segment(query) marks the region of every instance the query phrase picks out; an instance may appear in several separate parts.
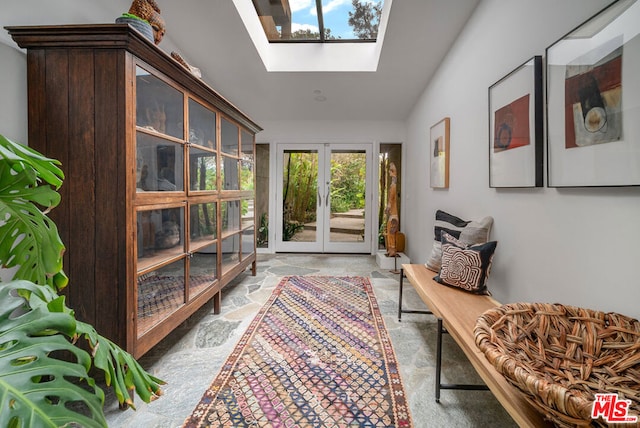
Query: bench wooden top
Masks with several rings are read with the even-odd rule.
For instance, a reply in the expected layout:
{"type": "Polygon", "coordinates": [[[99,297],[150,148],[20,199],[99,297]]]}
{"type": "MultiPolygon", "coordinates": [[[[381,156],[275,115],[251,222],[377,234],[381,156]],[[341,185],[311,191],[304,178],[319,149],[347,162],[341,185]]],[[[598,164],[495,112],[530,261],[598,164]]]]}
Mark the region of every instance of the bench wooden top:
{"type": "Polygon", "coordinates": [[[425,303],[435,316],[442,319],[445,327],[449,333],[456,341],[476,370],[495,396],[520,427],[550,427],[554,425],[544,419],[543,415],[527,402],[523,393],[509,383],[489,362],[475,344],[474,329],[478,317],[487,310],[501,305],[497,301],[489,296],[480,296],[450,287],[444,286],[433,280],[435,273],[429,270],[422,264],[403,264],[404,273],[425,303]]]}

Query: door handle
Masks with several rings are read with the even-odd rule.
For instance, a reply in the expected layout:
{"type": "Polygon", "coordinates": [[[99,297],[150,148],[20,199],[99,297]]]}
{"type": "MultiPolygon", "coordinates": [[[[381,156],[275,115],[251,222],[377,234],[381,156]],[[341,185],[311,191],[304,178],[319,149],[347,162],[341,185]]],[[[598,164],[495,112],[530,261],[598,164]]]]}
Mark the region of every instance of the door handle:
{"type": "Polygon", "coordinates": [[[327,192],[325,200],[325,206],[329,206],[329,199],[330,193],[328,189],[327,192]]]}
{"type": "Polygon", "coordinates": [[[317,197],[317,203],[318,207],[320,207],[322,203],[322,196],[320,194],[319,189],[317,192],[318,199],[317,197]]]}

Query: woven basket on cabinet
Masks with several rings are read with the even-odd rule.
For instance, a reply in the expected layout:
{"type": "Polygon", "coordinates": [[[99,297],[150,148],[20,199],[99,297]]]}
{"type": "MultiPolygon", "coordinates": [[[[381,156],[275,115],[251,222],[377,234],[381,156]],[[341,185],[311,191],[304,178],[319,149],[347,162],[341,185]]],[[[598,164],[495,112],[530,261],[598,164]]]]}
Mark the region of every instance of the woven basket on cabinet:
{"type": "Polygon", "coordinates": [[[511,383],[524,392],[528,400],[558,426],[565,427],[588,426],[610,426],[601,420],[592,420],[591,412],[596,393],[617,393],[619,399],[631,400],[629,415],[640,415],[640,322],[627,316],[556,304],[532,303],[514,303],[491,309],[478,318],[475,329],[475,343],[497,370],[511,383]]]}

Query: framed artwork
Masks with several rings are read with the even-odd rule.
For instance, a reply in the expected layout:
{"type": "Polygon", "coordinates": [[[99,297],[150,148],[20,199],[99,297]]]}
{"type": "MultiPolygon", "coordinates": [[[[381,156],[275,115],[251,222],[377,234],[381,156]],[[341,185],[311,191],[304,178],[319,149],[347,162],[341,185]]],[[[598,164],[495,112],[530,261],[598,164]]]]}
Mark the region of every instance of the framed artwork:
{"type": "Polygon", "coordinates": [[[640,186],[640,25],[640,3],[633,0],[618,0],[546,49],[547,73],[547,131],[548,187],[640,186]]]}
{"type": "Polygon", "coordinates": [[[543,113],[542,90],[542,56],[535,56],[489,87],[489,184],[491,188],[543,187],[543,113]]]}
{"type": "Polygon", "coordinates": [[[450,118],[446,117],[434,125],[430,129],[430,186],[433,188],[449,188],[449,169],[450,137],[450,118]]]}

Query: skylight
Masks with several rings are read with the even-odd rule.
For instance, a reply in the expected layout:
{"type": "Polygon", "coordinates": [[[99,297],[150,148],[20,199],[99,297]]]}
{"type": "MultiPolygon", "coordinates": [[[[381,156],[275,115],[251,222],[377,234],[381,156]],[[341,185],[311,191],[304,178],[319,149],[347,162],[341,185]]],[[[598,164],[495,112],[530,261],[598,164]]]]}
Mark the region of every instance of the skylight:
{"type": "Polygon", "coordinates": [[[376,41],[379,23],[385,0],[252,0],[266,35],[270,42],[326,42],[340,41],[356,42],[376,41]]]}
{"type": "Polygon", "coordinates": [[[271,72],[316,72],[320,71],[369,72],[376,71],[379,59],[392,0],[232,0],[267,70],[271,72]]]}

